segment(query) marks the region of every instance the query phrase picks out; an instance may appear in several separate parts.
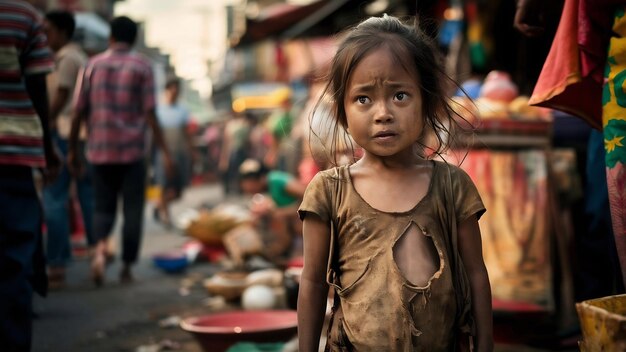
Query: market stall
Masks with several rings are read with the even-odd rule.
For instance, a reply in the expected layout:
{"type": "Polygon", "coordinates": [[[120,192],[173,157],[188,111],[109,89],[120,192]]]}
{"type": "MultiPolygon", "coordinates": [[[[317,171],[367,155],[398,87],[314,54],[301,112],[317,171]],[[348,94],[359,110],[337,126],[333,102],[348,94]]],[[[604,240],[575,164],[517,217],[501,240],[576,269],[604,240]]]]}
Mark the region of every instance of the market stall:
{"type": "Polygon", "coordinates": [[[463,147],[454,150],[449,161],[456,162],[469,174],[478,189],[487,210],[479,222],[482,235],[484,260],[489,273],[492,291],[494,312],[542,314],[563,327],[575,320],[572,268],[572,230],[567,207],[559,204],[558,192],[580,192],[571,174],[577,161],[571,149],[553,149],[553,125],[550,111],[528,106],[527,97],[517,95],[517,88],[507,75],[501,72],[492,72],[475,88],[465,86],[470,94],[475,93],[474,104],[455,97],[459,113],[471,122],[475,129],[465,137],[463,147]]]}

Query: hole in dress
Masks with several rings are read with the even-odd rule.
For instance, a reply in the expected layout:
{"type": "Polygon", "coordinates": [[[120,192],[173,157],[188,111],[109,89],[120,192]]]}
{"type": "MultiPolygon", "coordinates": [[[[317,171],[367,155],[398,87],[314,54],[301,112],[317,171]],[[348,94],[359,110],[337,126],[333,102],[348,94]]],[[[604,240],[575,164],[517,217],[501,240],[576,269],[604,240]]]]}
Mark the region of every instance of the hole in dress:
{"type": "Polygon", "coordinates": [[[394,261],[402,273],[406,280],[415,286],[420,287],[425,287],[429,281],[440,268],[440,258],[436,247],[431,237],[424,234],[416,224],[412,222],[411,223],[400,238],[398,239],[393,248],[394,261]]]}

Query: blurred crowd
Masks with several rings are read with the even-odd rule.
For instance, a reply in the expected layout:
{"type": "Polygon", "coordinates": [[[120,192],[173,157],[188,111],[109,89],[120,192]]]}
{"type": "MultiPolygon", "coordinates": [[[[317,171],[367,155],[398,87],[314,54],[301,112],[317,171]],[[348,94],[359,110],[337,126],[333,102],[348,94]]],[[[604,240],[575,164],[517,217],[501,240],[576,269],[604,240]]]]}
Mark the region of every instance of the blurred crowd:
{"type": "Polygon", "coordinates": [[[328,148],[321,142],[308,145],[309,139],[322,141],[330,125],[325,116],[307,117],[319,95],[313,85],[308,98],[297,100],[289,93],[273,109],[232,111],[224,118],[199,126],[179,98],[185,84],[173,74],[168,75],[164,87],[156,87],[151,62],[133,48],[138,30],[137,24],[126,16],[111,20],[111,34],[107,50],[90,56],[72,39],[77,24],[71,12],[57,10],[41,14],[25,1],[9,0],[0,3],[0,200],[13,208],[3,214],[0,223],[0,345],[11,351],[29,350],[31,337],[31,293],[34,289],[45,295],[48,289],[62,289],[66,281],[66,269],[75,250],[72,234],[82,230],[90,261],[91,278],[96,286],[103,286],[106,268],[116,255],[108,242],[121,204],[122,221],[120,257],[123,263],[119,276],[121,283],[133,282],[132,265],[136,262],[141,245],[147,187],[158,189],[152,209],[154,218],[168,229],[173,225],[169,208],[192,182],[220,181],[226,197],[250,196],[250,213],[258,224],[269,228],[274,237],[267,254],[286,258],[302,249],[297,242],[301,228],[296,210],[307,184],[319,170],[328,167],[330,162],[320,160],[350,161],[347,139],[337,142],[347,148],[328,148]],[[331,150],[340,150],[340,155],[324,155],[331,150]]]}

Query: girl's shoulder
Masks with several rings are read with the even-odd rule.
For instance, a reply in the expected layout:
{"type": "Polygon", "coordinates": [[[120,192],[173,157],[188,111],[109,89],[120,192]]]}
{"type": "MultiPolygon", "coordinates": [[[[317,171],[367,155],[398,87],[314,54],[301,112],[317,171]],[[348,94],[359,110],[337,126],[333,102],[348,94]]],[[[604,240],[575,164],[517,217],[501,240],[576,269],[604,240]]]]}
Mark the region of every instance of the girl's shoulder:
{"type": "Polygon", "coordinates": [[[332,181],[347,180],[349,175],[348,171],[349,165],[338,166],[334,167],[324,170],[318,172],[315,178],[320,178],[326,181],[332,181]]]}
{"type": "Polygon", "coordinates": [[[445,161],[441,161],[435,160],[435,164],[439,171],[437,175],[442,180],[447,180],[450,182],[448,184],[454,189],[463,189],[467,187],[475,187],[473,182],[470,176],[464,169],[457,165],[452,164],[445,161]]]}
{"type": "Polygon", "coordinates": [[[348,166],[337,166],[339,167],[334,167],[324,170],[318,172],[309,183],[307,186],[307,190],[311,189],[324,190],[328,192],[335,192],[342,188],[345,183],[349,180],[348,166]]]}
{"type": "Polygon", "coordinates": [[[444,177],[446,172],[447,173],[449,173],[451,177],[455,178],[456,177],[462,177],[467,174],[466,173],[460,166],[452,164],[446,161],[434,160],[435,166],[438,170],[443,170],[444,172],[444,173],[439,175],[444,177]]]}

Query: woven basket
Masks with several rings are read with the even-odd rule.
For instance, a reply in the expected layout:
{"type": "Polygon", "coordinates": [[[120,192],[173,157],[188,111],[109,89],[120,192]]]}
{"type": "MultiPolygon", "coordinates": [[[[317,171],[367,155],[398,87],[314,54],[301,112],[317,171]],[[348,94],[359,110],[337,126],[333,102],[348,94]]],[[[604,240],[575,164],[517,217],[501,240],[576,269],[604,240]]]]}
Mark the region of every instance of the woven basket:
{"type": "Polygon", "coordinates": [[[220,272],[222,273],[217,273],[212,277],[204,281],[204,288],[212,295],[218,295],[223,297],[227,300],[232,301],[240,298],[247,285],[246,277],[248,273],[244,272],[220,272]]]}
{"type": "Polygon", "coordinates": [[[592,352],[601,351],[626,351],[626,295],[617,295],[584,301],[576,304],[577,310],[581,325],[583,340],[579,344],[580,350],[592,352]]]}
{"type": "Polygon", "coordinates": [[[244,222],[240,219],[234,217],[230,217],[220,213],[215,212],[203,211],[198,215],[197,219],[193,220],[185,230],[187,235],[196,239],[206,245],[214,246],[218,245],[222,245],[222,241],[223,237],[226,233],[244,222]]]}

